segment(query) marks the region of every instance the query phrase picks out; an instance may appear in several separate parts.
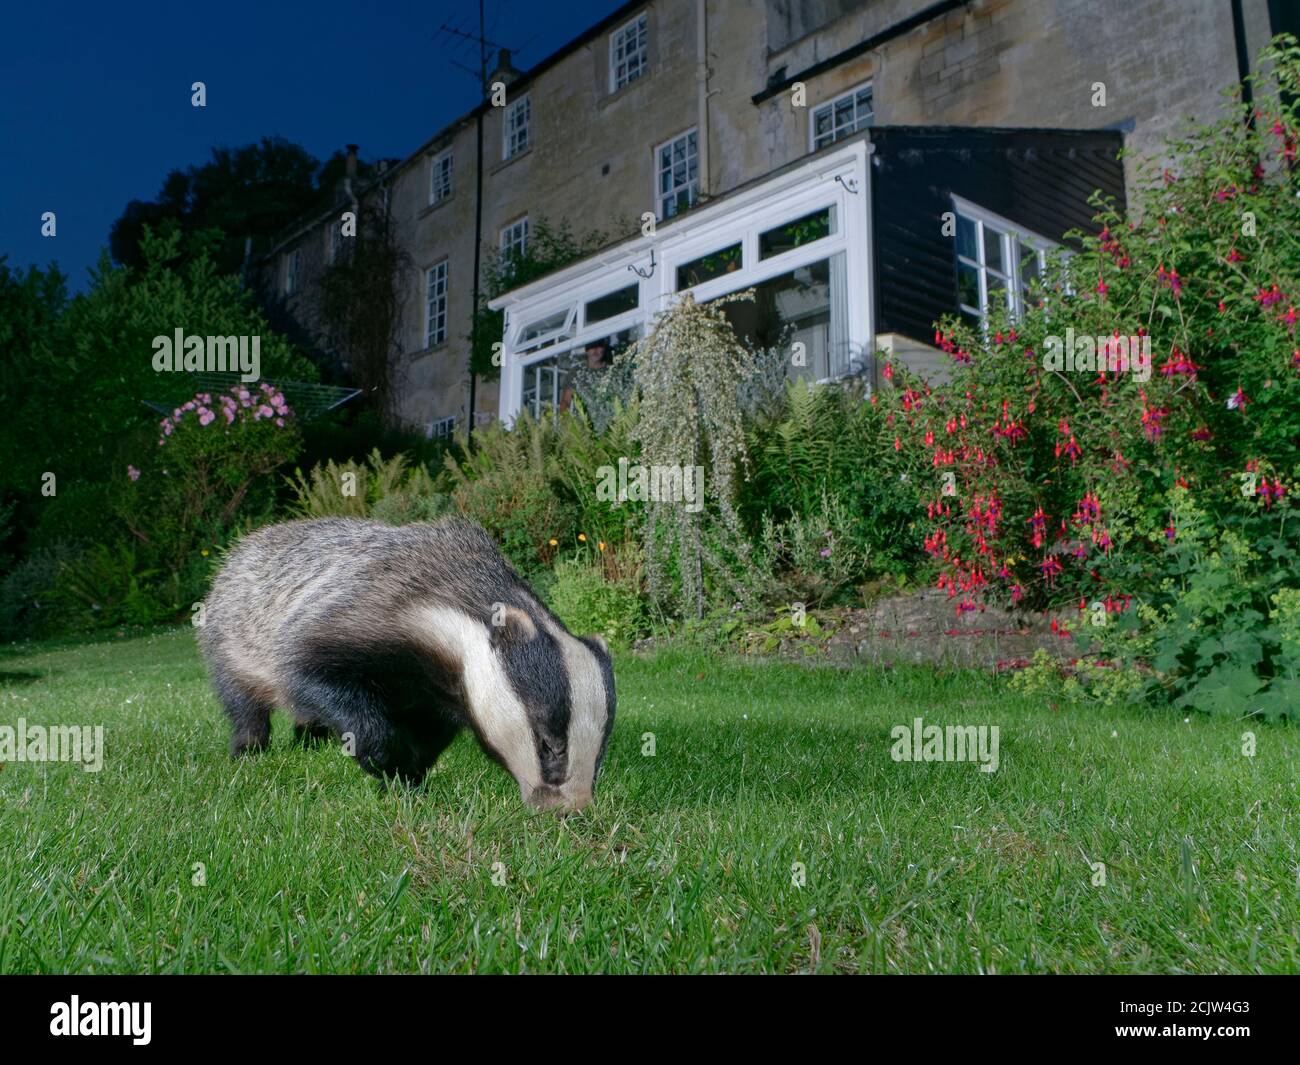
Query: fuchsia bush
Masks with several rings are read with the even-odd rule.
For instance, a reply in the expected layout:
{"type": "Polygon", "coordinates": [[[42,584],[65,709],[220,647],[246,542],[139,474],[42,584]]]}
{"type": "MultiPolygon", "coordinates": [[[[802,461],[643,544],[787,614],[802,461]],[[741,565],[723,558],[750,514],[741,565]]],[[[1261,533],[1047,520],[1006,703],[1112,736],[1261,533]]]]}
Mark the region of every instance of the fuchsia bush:
{"type": "MultiPolygon", "coordinates": [[[[1144,170],[1127,217],[1099,201],[1100,234],[1079,237],[1076,253],[1054,264],[1020,321],[995,313],[984,332],[960,321],[941,322],[934,341],[953,358],[952,383],[933,389],[892,365],[895,448],[923,456],[935,472],[922,536],[958,613],[976,609],[987,595],[1038,606],[1077,601],[1081,610],[1098,601],[1117,615],[1151,592],[1163,572],[1165,549],[1180,536],[1170,494],[1177,486],[1218,523],[1268,521],[1284,532],[1300,461],[1300,345],[1296,330],[1300,287],[1300,189],[1295,165],[1300,115],[1260,86],[1260,104],[1248,126],[1238,104],[1219,124],[1195,128],[1168,145],[1173,164],[1144,170]],[[1067,333],[1103,339],[1100,356],[1120,349],[1120,338],[1150,338],[1152,363],[1149,380],[1102,357],[1099,368],[1049,369],[1047,340],[1067,333]]],[[[1300,90],[1300,54],[1293,44],[1270,50],[1281,86],[1300,90]]]]}

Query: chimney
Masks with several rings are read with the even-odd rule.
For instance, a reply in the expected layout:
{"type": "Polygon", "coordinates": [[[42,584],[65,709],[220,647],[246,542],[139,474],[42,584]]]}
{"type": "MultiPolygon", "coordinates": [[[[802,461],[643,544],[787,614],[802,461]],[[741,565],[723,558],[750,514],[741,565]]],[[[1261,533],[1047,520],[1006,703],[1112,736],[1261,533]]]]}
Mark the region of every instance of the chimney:
{"type": "Polygon", "coordinates": [[[352,209],[356,210],[356,198],[354,188],[357,170],[357,158],[358,146],[350,143],[346,148],[345,173],[336,190],[335,197],[337,204],[348,204],[352,209]]]}
{"type": "Polygon", "coordinates": [[[501,48],[499,52],[496,66],[489,76],[489,83],[501,82],[507,86],[519,78],[522,72],[512,65],[510,49],[501,48]]]}

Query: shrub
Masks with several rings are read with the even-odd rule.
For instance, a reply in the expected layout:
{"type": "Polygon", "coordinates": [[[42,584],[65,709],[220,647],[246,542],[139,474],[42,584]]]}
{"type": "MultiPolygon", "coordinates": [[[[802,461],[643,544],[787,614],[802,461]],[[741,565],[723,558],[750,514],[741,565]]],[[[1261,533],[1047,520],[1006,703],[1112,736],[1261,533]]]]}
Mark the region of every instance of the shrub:
{"type": "Polygon", "coordinates": [[[599,634],[615,647],[627,646],[648,627],[638,581],[612,581],[607,579],[602,566],[583,559],[566,559],[557,563],[554,569],[554,578],[547,591],[549,606],[574,634],[599,634]]]}
{"type": "Polygon", "coordinates": [[[175,605],[159,598],[148,585],[157,572],[140,567],[132,545],[124,543],[113,546],[98,543],[60,566],[50,596],[56,602],[64,606],[71,628],[82,630],[121,624],[153,624],[167,619],[177,611],[175,605]]]}
{"type": "Polygon", "coordinates": [[[649,594],[658,605],[700,619],[709,601],[747,601],[753,598],[754,573],[749,558],[750,546],[736,509],[736,474],[748,464],[740,389],[753,375],[753,355],[739,342],[723,309],[729,301],[752,298],[746,292],[699,305],[688,292],[658,316],[647,334],[629,349],[637,392],[642,401],[633,437],[640,446],[640,463],[648,469],[704,469],[707,475],[707,493],[701,485],[702,507],[696,508],[677,500],[649,499],[645,506],[644,546],[649,594]]]}
{"type": "Polygon", "coordinates": [[[781,523],[764,515],[759,558],[773,576],[768,598],[780,602],[798,602],[819,606],[827,605],[846,587],[863,576],[866,560],[852,539],[843,535],[842,531],[851,528],[852,522],[845,505],[835,498],[823,494],[820,504],[808,514],[797,514],[781,523]]]}
{"type": "Polygon", "coordinates": [[[1146,629],[1138,630],[1134,621],[1119,627],[1115,643],[1123,649],[1125,637],[1148,656],[1157,675],[1147,693],[1171,699],[1177,707],[1236,717],[1258,714],[1271,719],[1300,718],[1300,651],[1296,606],[1300,599],[1300,560],[1297,539],[1252,521],[1223,528],[1193,503],[1185,489],[1172,497],[1180,536],[1165,545],[1164,577],[1149,597],[1146,629]]]}
{"type": "Polygon", "coordinates": [[[53,543],[28,554],[0,581],[0,638],[8,640],[23,638],[37,638],[62,631],[70,622],[66,605],[52,594],[61,570],[68,563],[76,559],[78,552],[69,544],[53,543]]]}
{"type": "Polygon", "coordinates": [[[368,518],[395,525],[434,520],[448,512],[451,501],[436,491],[433,479],[423,464],[409,465],[405,456],[399,453],[386,461],[376,448],[362,465],[351,461],[337,463],[332,460],[314,467],[306,477],[298,468],[289,482],[295,498],[290,510],[297,516],[305,518],[336,517],[368,518]]]}
{"type": "Polygon", "coordinates": [[[178,576],[195,549],[209,551],[223,541],[243,510],[269,516],[272,501],[272,485],[264,476],[294,457],[300,441],[292,415],[282,395],[265,382],[257,388],[235,385],[226,393],[201,392],[161,420],[158,441],[151,454],[123,472],[117,512],[143,553],[142,562],[168,576],[175,596],[178,576]]]}
{"type": "Polygon", "coordinates": [[[456,509],[482,525],[498,542],[507,556],[522,574],[531,575],[552,562],[560,545],[576,544],[578,509],[572,498],[563,498],[557,490],[554,457],[557,439],[553,414],[536,421],[524,413],[509,430],[499,425],[475,434],[475,449],[460,458],[448,453],[442,476],[456,509]]]}
{"type": "MultiPolygon", "coordinates": [[[[1260,85],[1256,123],[1248,127],[1238,106],[1216,125],[1195,127],[1168,146],[1176,165],[1142,170],[1130,220],[1098,201],[1100,234],[1079,236],[1079,253],[1054,265],[1018,322],[999,310],[983,332],[955,319],[941,323],[935,341],[955,360],[952,383],[932,389],[887,364],[898,386],[893,405],[894,446],[933,465],[926,484],[925,548],[941,568],[939,580],[960,611],[975,609],[986,593],[1039,605],[1075,600],[1125,603],[1150,593],[1163,568],[1162,545],[1181,536],[1171,490],[1184,486],[1213,523],[1226,527],[1253,514],[1270,514],[1284,531],[1290,506],[1288,482],[1300,464],[1300,362],[1294,305],[1300,302],[1300,245],[1289,237],[1300,229],[1300,173],[1294,165],[1300,117],[1296,98],[1281,100],[1260,85]],[[1117,337],[1151,345],[1151,377],[1110,364],[1117,337]],[[1063,359],[1066,344],[1083,356],[1084,372],[1073,372],[1063,359]],[[1095,344],[1083,338],[1101,338],[1102,366],[1095,366],[1095,344]]],[[[1288,45],[1267,54],[1283,89],[1300,88],[1300,49],[1288,45]]]]}
{"type": "Polygon", "coordinates": [[[900,573],[924,558],[910,537],[921,496],[917,486],[926,471],[916,454],[895,452],[887,405],[880,405],[876,396],[865,402],[860,386],[816,386],[800,380],[786,386],[783,402],[766,417],[756,418],[747,435],[754,468],[740,490],[740,505],[747,527],[758,532],[767,519],[778,523],[798,517],[810,517],[831,500],[841,518],[835,534],[846,549],[864,560],[874,572],[900,573]]]}

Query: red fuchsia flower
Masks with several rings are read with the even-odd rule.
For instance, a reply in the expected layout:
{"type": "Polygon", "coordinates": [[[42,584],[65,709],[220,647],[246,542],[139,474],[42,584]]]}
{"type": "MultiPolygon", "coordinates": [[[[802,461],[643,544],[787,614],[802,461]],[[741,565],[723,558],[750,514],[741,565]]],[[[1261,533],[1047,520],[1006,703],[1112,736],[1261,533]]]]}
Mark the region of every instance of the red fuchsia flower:
{"type": "Polygon", "coordinates": [[[1174,542],[1176,537],[1176,532],[1174,524],[1171,519],[1165,530],[1165,534],[1167,541],[1174,542]]]}
{"type": "Polygon", "coordinates": [[[1267,509],[1271,509],[1274,502],[1279,502],[1286,496],[1286,489],[1276,477],[1270,485],[1266,478],[1262,479],[1257,489],[1257,495],[1262,496],[1267,509]]]}
{"type": "Polygon", "coordinates": [[[1160,373],[1166,377],[1176,375],[1194,376],[1200,368],[1191,361],[1189,357],[1176,346],[1174,346],[1166,362],[1161,365],[1160,373]]]}
{"type": "Polygon", "coordinates": [[[1293,367],[1300,369],[1300,349],[1293,349],[1292,362],[1293,367]]]}
{"type": "Polygon", "coordinates": [[[1226,304],[1221,299],[1217,304],[1217,309],[1220,314],[1226,312],[1226,304]]]}
{"type": "Polygon", "coordinates": [[[1011,587],[1011,600],[1012,604],[1018,603],[1023,596],[1023,588],[1018,582],[1011,587]]]}
{"type": "Polygon", "coordinates": [[[1130,265],[1130,260],[1119,240],[1112,235],[1108,227],[1104,227],[1099,237],[1100,241],[1100,249],[1111,256],[1113,262],[1120,268],[1124,268],[1130,265]]]}
{"type": "Polygon", "coordinates": [[[1280,139],[1279,154],[1288,162],[1294,162],[1296,158],[1297,141],[1295,137],[1283,124],[1279,119],[1275,121],[1269,132],[1280,139]]]}
{"type": "Polygon", "coordinates": [[[1227,401],[1227,409],[1232,410],[1240,409],[1244,411],[1245,407],[1250,401],[1240,386],[1237,390],[1227,401]]]}
{"type": "Polygon", "coordinates": [[[1163,420],[1169,412],[1166,408],[1151,406],[1148,402],[1144,390],[1140,390],[1139,394],[1145,406],[1141,419],[1143,430],[1148,439],[1154,441],[1162,435],[1163,429],[1163,420]]]}
{"type": "Polygon", "coordinates": [[[1239,190],[1234,186],[1230,186],[1216,191],[1215,196],[1219,203],[1225,202],[1235,197],[1239,190]]]}
{"type": "Polygon", "coordinates": [[[1096,546],[1100,547],[1108,557],[1112,545],[1112,541],[1107,530],[1104,526],[1101,530],[1094,528],[1091,533],[1092,542],[1096,546]]]}
{"type": "Polygon", "coordinates": [[[1294,331],[1297,321],[1297,315],[1294,305],[1289,305],[1287,311],[1279,316],[1279,320],[1283,322],[1290,331],[1294,331]]]}
{"type": "Polygon", "coordinates": [[[1243,261],[1244,257],[1235,246],[1229,250],[1230,251],[1227,257],[1229,263],[1243,261]]]}
{"type": "Polygon", "coordinates": [[[893,372],[892,364],[886,361],[883,372],[884,376],[887,380],[892,380],[893,372]]]}
{"type": "Polygon", "coordinates": [[[901,439],[896,435],[894,442],[894,448],[896,452],[901,451],[901,439]]]}
{"type": "Polygon", "coordinates": [[[1074,522],[1078,525],[1091,525],[1100,519],[1100,510],[1099,499],[1090,489],[1078,503],[1073,518],[1074,522]]]}
{"type": "Polygon", "coordinates": [[[1281,292],[1278,285],[1275,283],[1269,288],[1261,287],[1253,299],[1263,307],[1268,307],[1280,302],[1285,298],[1285,294],[1281,292]]]}
{"type": "Polygon", "coordinates": [[[1116,449],[1112,455],[1112,460],[1108,467],[1114,472],[1119,473],[1123,473],[1131,466],[1131,462],[1124,456],[1120,450],[1116,449]]]}
{"type": "Polygon", "coordinates": [[[1157,273],[1157,280],[1168,287],[1176,298],[1181,295],[1182,281],[1176,270],[1166,270],[1162,263],[1158,268],[1157,273]]]}
{"type": "Polygon", "coordinates": [[[1041,548],[1044,542],[1045,534],[1046,517],[1041,506],[1039,506],[1029,520],[1032,544],[1036,548],[1041,548]]]}
{"type": "Polygon", "coordinates": [[[1208,427],[1202,426],[1192,430],[1191,435],[1192,440],[1201,441],[1208,441],[1212,439],[1213,435],[1211,431],[1208,427]]]}
{"type": "Polygon", "coordinates": [[[1109,292],[1109,286],[1104,281],[1104,279],[1099,279],[1098,283],[1096,286],[1096,291],[1099,295],[1104,296],[1109,292]]]}

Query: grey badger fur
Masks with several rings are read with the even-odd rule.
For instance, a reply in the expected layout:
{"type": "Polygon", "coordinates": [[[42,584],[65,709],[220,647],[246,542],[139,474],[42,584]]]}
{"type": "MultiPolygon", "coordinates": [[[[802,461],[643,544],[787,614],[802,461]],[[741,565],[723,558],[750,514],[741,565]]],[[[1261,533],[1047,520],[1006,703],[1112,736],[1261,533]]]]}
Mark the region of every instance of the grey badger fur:
{"type": "Polygon", "coordinates": [[[270,713],[276,705],[292,713],[298,738],[349,734],[356,759],[366,771],[419,782],[462,727],[473,730],[483,748],[515,777],[524,800],[539,808],[579,809],[590,801],[614,720],[615,694],[610,655],[601,637],[575,638],[529,589],[480,526],[458,519],[396,527],[351,518],[281,523],[253,532],[231,552],[207,596],[200,641],[215,689],[233,724],[232,753],[237,756],[268,744],[270,713]]]}

